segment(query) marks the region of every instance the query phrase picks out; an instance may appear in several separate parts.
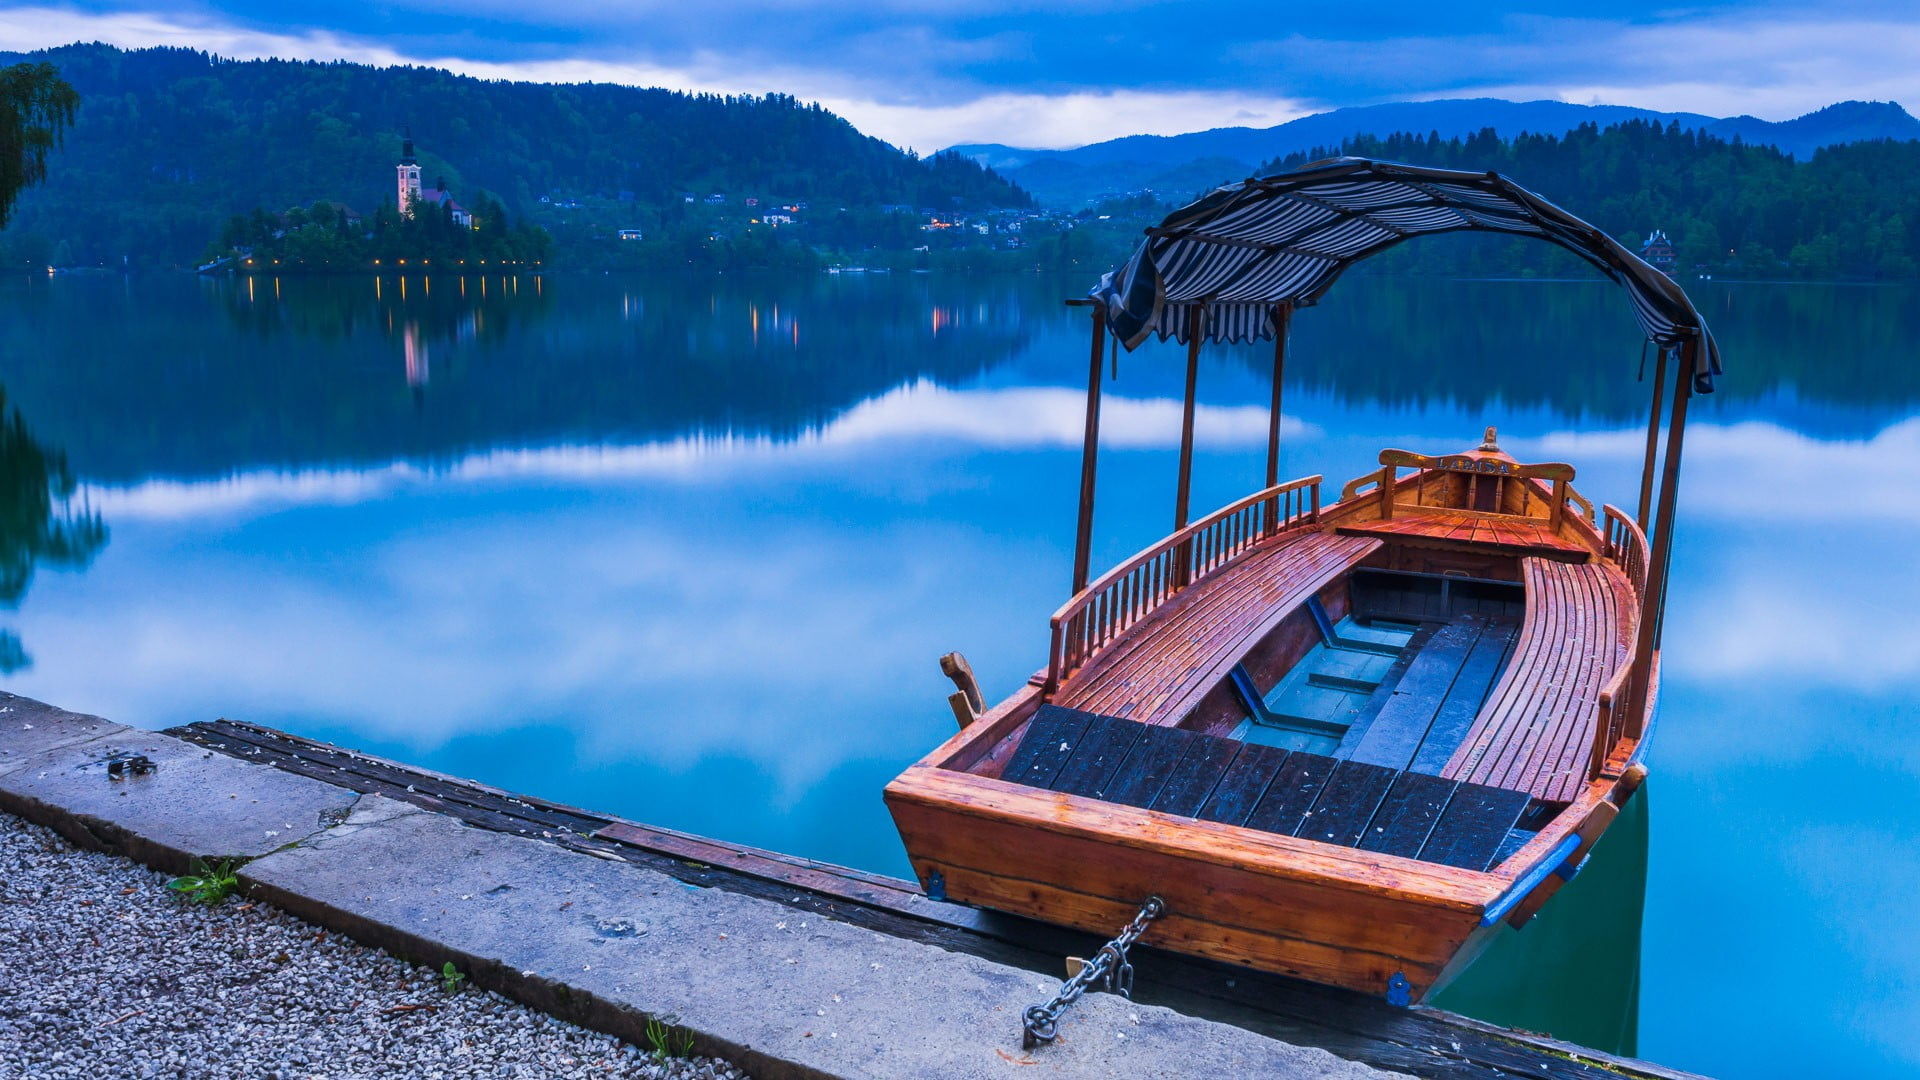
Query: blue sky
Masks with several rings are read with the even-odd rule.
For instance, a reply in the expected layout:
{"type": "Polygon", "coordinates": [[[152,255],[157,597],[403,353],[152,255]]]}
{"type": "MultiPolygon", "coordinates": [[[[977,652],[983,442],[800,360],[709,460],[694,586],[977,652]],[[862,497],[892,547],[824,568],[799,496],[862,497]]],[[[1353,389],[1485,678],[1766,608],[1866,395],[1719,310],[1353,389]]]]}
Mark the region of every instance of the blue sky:
{"type": "Polygon", "coordinates": [[[79,40],[194,45],[228,55],[429,63],[488,77],[610,81],[727,92],[784,91],[824,103],[873,134],[925,152],[969,140],[1065,147],[1136,132],[1166,133],[1234,125],[1265,126],[1327,108],[1397,100],[1471,96],[1556,99],[1783,119],[1850,97],[1920,103],[1920,4],[1910,0],[1847,0],[1824,4],[1715,0],[1684,6],[1534,0],[1521,8],[1474,3],[1316,4],[997,0],[694,0],[567,4],[504,0],[399,0],[378,4],[285,0],[109,0],[74,4],[10,5],[0,0],[0,48],[27,49],[79,40]]]}

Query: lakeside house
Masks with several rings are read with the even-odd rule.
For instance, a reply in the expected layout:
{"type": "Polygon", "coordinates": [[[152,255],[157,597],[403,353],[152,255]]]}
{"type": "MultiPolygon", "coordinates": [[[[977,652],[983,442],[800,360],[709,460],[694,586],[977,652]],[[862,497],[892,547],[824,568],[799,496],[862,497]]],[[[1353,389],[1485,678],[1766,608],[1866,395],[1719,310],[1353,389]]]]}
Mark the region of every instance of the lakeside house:
{"type": "Polygon", "coordinates": [[[1641,257],[1651,266],[1671,276],[1675,269],[1677,258],[1675,249],[1662,229],[1655,229],[1649,235],[1640,252],[1641,257]]]}

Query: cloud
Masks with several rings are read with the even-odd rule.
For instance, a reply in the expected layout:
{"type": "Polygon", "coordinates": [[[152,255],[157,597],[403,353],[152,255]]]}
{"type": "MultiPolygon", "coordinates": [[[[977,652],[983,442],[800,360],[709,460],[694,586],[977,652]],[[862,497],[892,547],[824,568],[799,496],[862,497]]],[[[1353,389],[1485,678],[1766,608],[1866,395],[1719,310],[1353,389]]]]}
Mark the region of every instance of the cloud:
{"type": "Polygon", "coordinates": [[[1232,125],[1270,126],[1318,109],[1395,100],[1472,96],[1542,98],[1783,119],[1847,98],[1920,99],[1920,16],[1909,6],[1858,3],[1818,12],[1753,4],[1688,9],[1616,8],[1607,19],[1567,17],[1543,0],[1540,14],[1450,9],[1444,22],[1416,8],[1393,14],[1394,34],[1378,36],[1378,23],[1334,8],[1273,21],[1264,8],[1225,6],[1205,20],[1168,4],[1050,5],[903,0],[853,6],[774,0],[711,3],[685,8],[615,4],[552,8],[500,3],[454,5],[424,0],[372,7],[296,3],[270,8],[245,0],[214,0],[213,8],[169,9],[165,0],[140,8],[13,7],[0,20],[0,48],[30,49],[78,40],[192,46],[235,58],[275,57],[429,64],[484,78],[611,82],[723,93],[783,92],[823,103],[872,135],[925,152],[965,141],[1061,148],[1135,133],[1166,134],[1232,125]]]}
{"type": "MultiPolygon", "coordinates": [[[[923,380],[865,401],[822,428],[791,441],[721,434],[634,445],[558,446],[488,450],[436,467],[402,461],[374,468],[250,472],[213,480],[150,479],[131,486],[86,486],[79,497],[108,520],[176,520],[211,514],[236,514],[305,505],[347,505],[388,497],[402,490],[450,480],[477,484],[508,478],[539,477],[570,482],[655,477],[708,478],[796,463],[824,453],[840,453],[891,442],[906,445],[934,442],[996,448],[1079,448],[1083,438],[1084,394],[1064,387],[956,391],[923,380]]],[[[1177,446],[1182,418],[1179,400],[1108,396],[1102,406],[1102,446],[1108,450],[1177,446]]],[[[1262,445],[1267,436],[1267,410],[1260,406],[1197,406],[1196,444],[1217,447],[1262,445]]],[[[1283,436],[1290,441],[1320,437],[1319,428],[1283,416],[1283,436]]]]}

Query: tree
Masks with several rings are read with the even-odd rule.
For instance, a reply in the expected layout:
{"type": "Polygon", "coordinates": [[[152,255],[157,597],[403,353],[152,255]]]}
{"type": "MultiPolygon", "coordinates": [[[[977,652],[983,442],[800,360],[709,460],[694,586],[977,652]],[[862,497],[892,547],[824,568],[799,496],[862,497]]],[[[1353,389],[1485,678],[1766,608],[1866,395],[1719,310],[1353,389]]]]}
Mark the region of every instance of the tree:
{"type": "Polygon", "coordinates": [[[60,77],[52,63],[42,63],[0,67],[0,227],[4,226],[22,189],[45,180],[48,154],[60,143],[67,126],[71,124],[80,99],[76,91],[60,77]]]}

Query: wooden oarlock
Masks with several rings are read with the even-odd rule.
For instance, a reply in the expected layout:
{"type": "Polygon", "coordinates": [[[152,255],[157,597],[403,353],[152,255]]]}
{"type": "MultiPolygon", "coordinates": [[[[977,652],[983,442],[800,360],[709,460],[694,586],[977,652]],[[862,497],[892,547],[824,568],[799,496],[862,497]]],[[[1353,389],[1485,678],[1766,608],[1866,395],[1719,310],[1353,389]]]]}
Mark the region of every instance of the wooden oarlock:
{"type": "Polygon", "coordinates": [[[943,655],[940,659],[941,670],[958,688],[948,699],[951,708],[961,729],[965,729],[976,719],[987,711],[983,696],[971,667],[964,655],[956,651],[943,655]]]}

